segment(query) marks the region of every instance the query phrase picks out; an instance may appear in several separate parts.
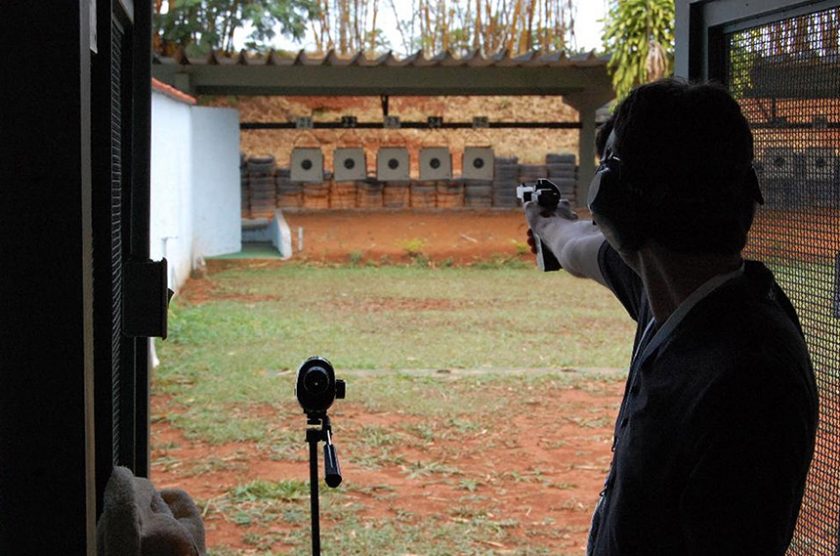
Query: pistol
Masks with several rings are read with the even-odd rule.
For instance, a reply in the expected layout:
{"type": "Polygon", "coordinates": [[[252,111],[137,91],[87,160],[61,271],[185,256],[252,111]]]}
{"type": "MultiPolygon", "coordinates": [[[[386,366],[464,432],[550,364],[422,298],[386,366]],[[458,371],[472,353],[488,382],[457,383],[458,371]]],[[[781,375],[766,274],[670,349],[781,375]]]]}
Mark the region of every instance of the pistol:
{"type": "MultiPolygon", "coordinates": [[[[558,206],[562,196],[558,186],[549,180],[540,178],[532,185],[525,183],[520,184],[516,190],[517,198],[523,203],[534,201],[543,209],[547,211],[554,211],[558,206]]],[[[537,264],[541,271],[556,271],[562,268],[556,256],[540,238],[537,234],[532,231],[537,249],[537,264]]]]}

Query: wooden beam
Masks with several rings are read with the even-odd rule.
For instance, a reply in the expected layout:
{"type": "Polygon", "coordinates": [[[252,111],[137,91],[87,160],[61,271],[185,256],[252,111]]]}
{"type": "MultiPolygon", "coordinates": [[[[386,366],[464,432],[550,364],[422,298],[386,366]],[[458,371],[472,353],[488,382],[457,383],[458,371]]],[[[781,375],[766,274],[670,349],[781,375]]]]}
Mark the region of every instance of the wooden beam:
{"type": "Polygon", "coordinates": [[[461,66],[405,67],[380,66],[365,67],[317,65],[285,66],[207,65],[154,64],[153,77],[177,87],[189,82],[189,93],[211,95],[348,96],[390,95],[398,96],[497,95],[563,95],[592,92],[596,96],[611,95],[612,87],[605,65],[546,67],[465,67],[461,66]]]}

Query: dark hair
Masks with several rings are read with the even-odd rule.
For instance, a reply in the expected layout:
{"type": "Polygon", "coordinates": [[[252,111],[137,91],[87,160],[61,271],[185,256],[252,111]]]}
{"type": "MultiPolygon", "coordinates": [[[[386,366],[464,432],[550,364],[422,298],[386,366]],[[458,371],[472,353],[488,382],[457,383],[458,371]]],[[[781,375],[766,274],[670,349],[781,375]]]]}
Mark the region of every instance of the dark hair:
{"type": "Polygon", "coordinates": [[[615,115],[610,115],[610,117],[600,125],[596,131],[595,141],[596,153],[599,159],[604,159],[604,153],[609,136],[613,129],[615,120],[615,115]]]}
{"type": "Polygon", "coordinates": [[[690,83],[673,79],[667,79],[636,87],[618,106],[615,113],[615,148],[622,161],[622,181],[637,190],[643,200],[640,209],[647,223],[645,233],[669,249],[690,253],[738,253],[743,249],[752,220],[755,203],[754,191],[746,182],[753,158],[753,136],[739,106],[724,87],[709,83],[690,83]]]}

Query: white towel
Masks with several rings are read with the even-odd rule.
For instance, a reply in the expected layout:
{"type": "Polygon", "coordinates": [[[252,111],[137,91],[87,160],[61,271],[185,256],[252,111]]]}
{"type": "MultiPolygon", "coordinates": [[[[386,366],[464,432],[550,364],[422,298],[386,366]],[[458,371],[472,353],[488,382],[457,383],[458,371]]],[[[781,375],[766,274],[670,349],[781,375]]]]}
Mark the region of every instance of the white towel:
{"type": "Polygon", "coordinates": [[[98,556],[206,556],[205,533],[199,510],[186,492],[179,489],[165,489],[159,492],[155,490],[154,485],[147,479],[134,477],[131,471],[124,467],[115,467],[106,487],[103,512],[97,525],[98,556]]]}

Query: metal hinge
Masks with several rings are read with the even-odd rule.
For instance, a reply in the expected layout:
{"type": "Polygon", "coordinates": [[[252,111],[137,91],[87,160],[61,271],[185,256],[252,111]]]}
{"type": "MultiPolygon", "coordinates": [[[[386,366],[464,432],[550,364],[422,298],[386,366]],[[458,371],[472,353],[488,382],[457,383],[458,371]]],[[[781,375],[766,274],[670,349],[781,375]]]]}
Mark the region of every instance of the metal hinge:
{"type": "Polygon", "coordinates": [[[123,324],[124,334],[130,337],[159,337],[165,339],[167,335],[167,313],[169,301],[173,293],[168,287],[167,261],[164,257],[161,261],[129,261],[124,266],[124,271],[123,324]]]}

